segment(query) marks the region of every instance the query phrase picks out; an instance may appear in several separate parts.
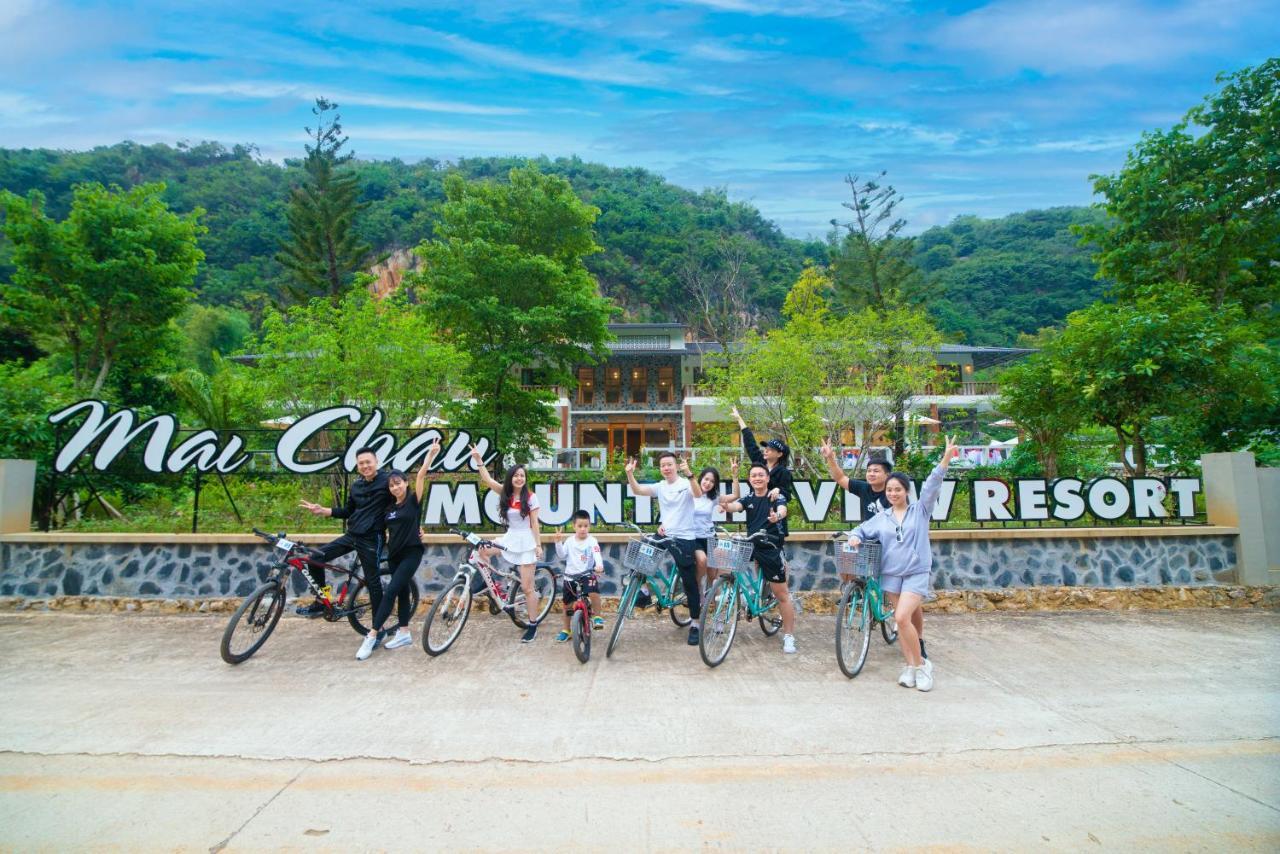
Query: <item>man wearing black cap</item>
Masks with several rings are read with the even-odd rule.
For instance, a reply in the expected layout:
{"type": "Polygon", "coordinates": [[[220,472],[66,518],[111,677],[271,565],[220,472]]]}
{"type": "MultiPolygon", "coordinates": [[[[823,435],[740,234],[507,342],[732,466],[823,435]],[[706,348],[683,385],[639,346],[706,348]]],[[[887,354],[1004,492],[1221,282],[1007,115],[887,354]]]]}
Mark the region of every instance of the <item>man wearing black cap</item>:
{"type": "MultiPolygon", "coordinates": [[[[732,414],[739,424],[744,450],[752,463],[765,466],[769,474],[768,488],[771,496],[777,489],[777,497],[785,502],[790,500],[793,494],[793,478],[789,466],[790,453],[789,448],[781,439],[773,438],[766,441],[763,446],[758,444],[753,434],[735,406],[732,410],[732,414]]],[[[789,533],[785,517],[778,524],[781,535],[785,537],[789,533]]]]}

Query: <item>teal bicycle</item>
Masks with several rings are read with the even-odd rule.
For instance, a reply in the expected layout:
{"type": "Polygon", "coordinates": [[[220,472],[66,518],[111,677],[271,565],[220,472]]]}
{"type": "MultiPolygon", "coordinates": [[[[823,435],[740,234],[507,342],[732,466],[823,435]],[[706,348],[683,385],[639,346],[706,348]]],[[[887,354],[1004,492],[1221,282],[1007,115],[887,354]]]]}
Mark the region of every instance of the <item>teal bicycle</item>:
{"type": "MultiPolygon", "coordinates": [[[[871,634],[878,622],[885,644],[893,644],[897,639],[897,631],[892,608],[886,608],[880,584],[881,545],[874,542],[863,543],[859,549],[846,542],[836,544],[836,564],[840,574],[854,576],[844,586],[837,611],[836,630],[837,661],[841,671],[847,678],[854,678],[860,673],[867,659],[871,634]]],[[[835,538],[845,538],[848,534],[838,533],[835,538]]]]}
{"type": "Polygon", "coordinates": [[[673,542],[670,538],[645,533],[639,526],[631,524],[638,535],[627,542],[622,563],[625,574],[615,622],[606,651],[606,658],[611,657],[617,646],[626,621],[634,615],[634,609],[656,604],[658,610],[667,609],[675,625],[684,628],[692,622],[681,576],[673,560],[669,559],[668,549],[673,542]]]}
{"type": "Polygon", "coordinates": [[[781,617],[778,611],[778,603],[761,574],[751,569],[751,557],[755,547],[778,548],[766,538],[766,531],[759,531],[748,537],[718,537],[708,557],[708,566],[720,572],[705,598],[701,617],[700,654],[706,666],[714,668],[725,660],[736,636],[737,624],[744,614],[748,620],[758,619],[761,631],[769,638],[781,629],[781,617]]]}

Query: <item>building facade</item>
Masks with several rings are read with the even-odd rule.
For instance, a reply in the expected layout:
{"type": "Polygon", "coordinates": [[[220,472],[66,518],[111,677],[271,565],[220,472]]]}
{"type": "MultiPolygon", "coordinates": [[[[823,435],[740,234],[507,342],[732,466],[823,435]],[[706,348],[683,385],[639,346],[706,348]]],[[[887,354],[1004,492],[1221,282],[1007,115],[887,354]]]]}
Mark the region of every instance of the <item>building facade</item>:
{"type": "MultiPolygon", "coordinates": [[[[690,448],[699,425],[727,422],[730,417],[700,383],[704,356],[719,351],[719,344],[696,340],[686,325],[671,323],[611,324],[610,354],[602,364],[578,366],[575,371],[576,382],[573,388],[558,388],[559,429],[548,436],[556,453],[539,463],[557,468],[600,468],[606,456],[635,456],[649,450],[690,448]]],[[[1020,349],[944,345],[936,351],[938,381],[921,390],[911,404],[911,411],[943,423],[960,412],[973,417],[992,410],[992,401],[998,390],[994,383],[973,380],[980,371],[1015,360],[1032,351],[1020,349]]],[[[865,437],[860,429],[857,434],[841,437],[844,444],[861,445],[865,437]]],[[[536,372],[527,370],[523,378],[529,385],[537,384],[536,372]]]]}

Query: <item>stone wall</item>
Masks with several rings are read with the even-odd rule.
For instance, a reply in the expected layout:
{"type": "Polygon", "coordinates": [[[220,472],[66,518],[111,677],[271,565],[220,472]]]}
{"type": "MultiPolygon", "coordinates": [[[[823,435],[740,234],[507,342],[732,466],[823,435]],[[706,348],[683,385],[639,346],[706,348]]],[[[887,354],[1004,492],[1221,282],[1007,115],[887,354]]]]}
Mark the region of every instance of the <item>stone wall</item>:
{"type": "MultiPolygon", "coordinates": [[[[1003,537],[996,530],[962,538],[936,537],[933,583],[938,592],[1060,586],[1109,588],[1212,585],[1232,580],[1236,567],[1236,537],[1228,534],[1196,534],[1183,530],[1176,535],[1075,535],[1031,536],[1003,537]]],[[[257,542],[83,542],[70,537],[61,542],[11,536],[0,541],[0,597],[98,596],[176,598],[207,598],[244,596],[265,578],[272,558],[270,548],[257,542]]],[[[833,590],[836,584],[831,546],[825,542],[794,540],[787,545],[796,590],[833,590]]],[[[465,557],[465,547],[448,544],[430,544],[417,580],[427,594],[439,589],[465,557]]],[[[600,585],[603,595],[617,595],[623,543],[602,543],[609,572],[600,585]]],[[[294,577],[294,592],[301,592],[304,582],[294,577]]]]}

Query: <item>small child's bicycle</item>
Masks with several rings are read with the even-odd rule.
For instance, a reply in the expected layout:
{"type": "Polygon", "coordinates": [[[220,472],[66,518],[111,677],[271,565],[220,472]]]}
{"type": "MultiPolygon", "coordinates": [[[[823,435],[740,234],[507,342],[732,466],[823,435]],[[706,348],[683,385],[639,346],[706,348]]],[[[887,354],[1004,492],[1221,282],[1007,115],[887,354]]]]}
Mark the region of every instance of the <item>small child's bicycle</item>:
{"type": "Polygon", "coordinates": [[[528,615],[526,599],[518,570],[510,570],[496,566],[481,556],[480,551],[485,548],[503,549],[502,544],[482,538],[473,532],[451,529],[452,533],[464,538],[472,547],[465,562],[460,563],[452,581],[435,599],[423,625],[422,634],[424,652],[433,657],[445,653],[459,636],[469,617],[474,594],[484,594],[488,597],[490,613],[505,612],[518,627],[527,628],[530,622],[540,623],[552,607],[556,591],[555,576],[550,564],[542,562],[535,564],[534,584],[539,600],[538,614],[528,615]]]}
{"type": "MultiPolygon", "coordinates": [[[[837,612],[836,627],[836,648],[838,665],[846,677],[855,678],[864,666],[868,653],[871,633],[878,622],[885,644],[893,644],[897,639],[897,630],[893,620],[893,608],[886,608],[879,581],[881,568],[881,545],[874,542],[863,543],[859,549],[846,542],[835,543],[837,569],[843,575],[853,575],[852,579],[844,585],[837,612]]],[[[842,532],[835,535],[834,539],[843,539],[848,535],[842,532]]]]}
{"type": "Polygon", "coordinates": [[[767,537],[766,531],[759,531],[747,537],[718,536],[708,556],[708,567],[721,571],[704,600],[701,618],[700,654],[706,666],[714,668],[724,661],[733,643],[741,613],[745,611],[747,619],[758,619],[762,632],[768,637],[774,636],[782,625],[777,611],[778,604],[762,574],[751,569],[751,557],[755,547],[778,548],[767,537]]]}
{"type": "Polygon", "coordinates": [[[640,535],[627,542],[622,563],[625,573],[615,623],[606,651],[606,657],[611,657],[618,643],[625,623],[632,615],[636,607],[646,607],[648,598],[660,609],[668,608],[672,621],[679,627],[687,627],[692,621],[680,573],[668,551],[673,539],[643,532],[639,525],[630,525],[640,535]]]}
{"type": "Polygon", "coordinates": [[[594,578],[594,572],[576,577],[564,576],[562,583],[565,590],[575,596],[575,601],[568,606],[570,613],[570,634],[575,655],[581,663],[588,663],[591,652],[592,614],[589,594],[585,590],[584,582],[594,578]]]}

